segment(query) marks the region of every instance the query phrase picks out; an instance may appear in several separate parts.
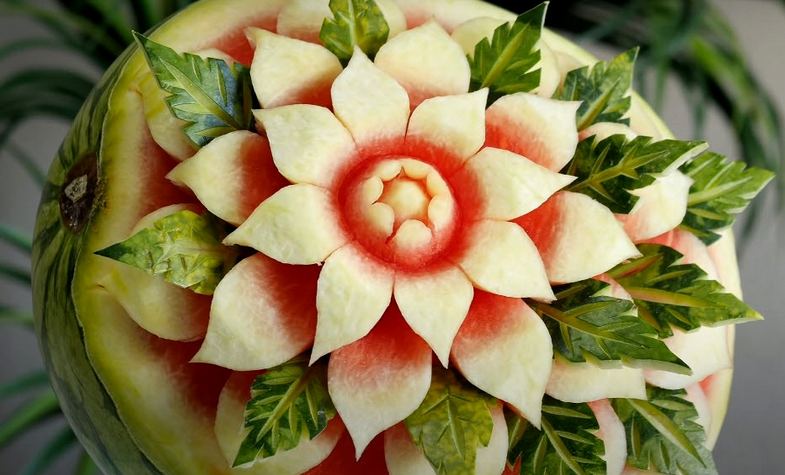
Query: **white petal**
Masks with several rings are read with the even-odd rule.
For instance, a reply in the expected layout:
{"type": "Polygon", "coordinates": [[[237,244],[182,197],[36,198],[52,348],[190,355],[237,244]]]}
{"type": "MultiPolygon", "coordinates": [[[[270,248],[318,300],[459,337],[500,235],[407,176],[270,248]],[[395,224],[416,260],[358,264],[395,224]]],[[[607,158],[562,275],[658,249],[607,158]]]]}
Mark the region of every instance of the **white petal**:
{"type": "Polygon", "coordinates": [[[656,370],[649,370],[645,371],[646,380],[651,384],[668,389],[681,389],[691,385],[720,370],[732,367],[732,363],[727,336],[727,329],[723,327],[702,327],[697,330],[686,334],[674,328],[674,335],[663,341],[669,349],[689,366],[692,371],[692,375],[685,375],[656,370]]]}
{"type": "Polygon", "coordinates": [[[554,299],[541,258],[535,246],[523,230],[517,224],[501,221],[485,220],[474,224],[469,237],[468,248],[457,264],[461,267],[476,287],[496,294],[511,297],[529,297],[550,300],[554,299]]]}
{"type": "Polygon", "coordinates": [[[347,239],[338,224],[337,212],[334,208],[331,195],[326,190],[312,185],[297,184],[282,189],[263,202],[243,224],[226,238],[225,244],[249,246],[282,263],[303,265],[321,263],[334,251],[344,244],[347,239]]]}
{"type": "Polygon", "coordinates": [[[319,278],[317,292],[317,304],[318,312],[317,331],[310,362],[315,361],[322,356],[364,337],[374,327],[390,304],[393,288],[394,276],[393,272],[365,255],[353,245],[347,245],[331,255],[326,261],[319,278]]]}
{"type": "Polygon", "coordinates": [[[453,361],[470,383],[489,394],[510,404],[535,426],[540,427],[542,399],[551,370],[553,354],[550,334],[542,319],[521,300],[484,293],[476,295],[468,316],[454,342],[452,352],[453,361]]]}
{"type": "Polygon", "coordinates": [[[573,157],[578,143],[578,134],[575,115],[580,103],[555,100],[528,93],[518,93],[502,97],[489,107],[487,112],[488,132],[486,145],[515,152],[553,171],[560,171],[573,157]]]}
{"type": "Polygon", "coordinates": [[[467,21],[458,26],[452,33],[452,37],[461,47],[467,56],[473,57],[477,45],[484,39],[491,40],[494,32],[501,25],[507,23],[505,20],[491,17],[477,17],[467,21]]]}
{"type": "Polygon", "coordinates": [[[630,192],[639,198],[631,212],[627,215],[616,215],[624,225],[625,230],[633,241],[638,242],[658,236],[675,228],[682,222],[686,213],[690,188],[693,180],[677,170],[666,175],[657,177],[653,184],[630,192]]]}
{"type": "Polygon", "coordinates": [[[605,448],[605,453],[602,457],[606,462],[606,471],[607,475],[621,475],[624,470],[627,458],[627,444],[625,428],[608,400],[600,400],[588,403],[594,413],[599,425],[598,437],[602,438],[605,448]]]}
{"type": "Polygon", "coordinates": [[[580,403],[609,398],[623,398],[646,399],[646,382],[641,369],[624,367],[612,368],[602,368],[589,363],[572,363],[557,357],[545,392],[555,398],[565,402],[580,403]]]}
{"type": "MultiPolygon", "coordinates": [[[[254,58],[251,67],[251,77],[255,92],[262,107],[267,109],[286,105],[309,102],[320,96],[324,99],[329,99],[329,87],[342,70],[340,62],[331,52],[322,46],[276,34],[257,28],[252,28],[247,31],[248,38],[255,46],[254,58]]],[[[329,105],[328,103],[318,102],[323,105],[329,105]]]]}
{"type": "Polygon", "coordinates": [[[210,212],[223,220],[235,225],[239,225],[246,220],[258,205],[288,183],[279,174],[273,163],[267,140],[258,134],[246,131],[235,131],[217,138],[202,148],[192,157],[179,164],[167,175],[168,179],[179,185],[186,186],[192,190],[198,199],[210,212]]]}
{"type": "Polygon", "coordinates": [[[352,159],[355,152],[355,144],[350,133],[328,109],[318,106],[301,104],[255,111],[254,113],[267,135],[272,150],[274,162],[282,175],[294,183],[309,183],[326,187],[330,186],[336,178],[336,173],[352,159]]]}
{"type": "Polygon", "coordinates": [[[627,259],[638,256],[639,252],[609,209],[586,195],[563,191],[557,193],[541,207],[516,221],[524,227],[535,243],[545,264],[548,277],[552,283],[562,283],[575,282],[601,274],[627,259]]]}
{"type": "Polygon", "coordinates": [[[447,366],[452,342],[467,314],[474,294],[472,285],[464,273],[455,266],[437,272],[420,275],[408,275],[400,273],[396,276],[394,291],[395,300],[409,326],[428,343],[443,365],[447,366]]]}
{"type": "Polygon", "coordinates": [[[357,49],[347,67],[334,82],[332,88],[332,100],[335,114],[352,134],[356,142],[361,145],[385,139],[402,139],[405,135],[410,113],[409,97],[405,90],[393,79],[374,65],[361,50],[357,49]]]}
{"type": "Polygon", "coordinates": [[[624,135],[627,140],[631,140],[638,136],[631,128],[624,124],[611,122],[602,122],[593,124],[579,132],[579,136],[580,140],[584,140],[587,138],[594,136],[596,141],[598,142],[614,135],[624,135]]]}
{"type": "Polygon", "coordinates": [[[424,143],[447,149],[456,155],[458,159],[466,160],[478,151],[485,141],[485,107],[488,95],[487,88],[473,93],[432,98],[425,101],[416,108],[412,114],[409,124],[406,140],[413,143],[424,143]]]}
{"type": "Polygon", "coordinates": [[[401,316],[391,312],[365,337],[332,353],[330,357],[328,372],[328,389],[333,402],[352,438],[358,459],[372,439],[381,432],[400,422],[416,410],[425,398],[431,383],[431,352],[427,345],[407,327],[401,316]]]}
{"type": "Polygon", "coordinates": [[[423,25],[401,33],[386,43],[378,52],[375,59],[377,66],[397,80],[408,92],[414,106],[431,97],[466,93],[469,89],[470,71],[468,62],[461,48],[440,25],[432,21],[423,25]]]}
{"type": "Polygon", "coordinates": [[[485,148],[467,162],[461,173],[469,173],[474,177],[480,189],[483,211],[482,216],[489,219],[510,220],[521,216],[537,208],[556,192],[573,181],[574,177],[555,173],[517,154],[499,149],[485,148]]]}
{"type": "Polygon", "coordinates": [[[221,281],[214,292],[207,334],[198,353],[191,361],[209,363],[239,371],[248,371],[270,368],[286,362],[306,350],[313,341],[316,325],[316,285],[319,270],[313,266],[293,266],[279,263],[261,254],[256,254],[238,263],[221,281]]]}

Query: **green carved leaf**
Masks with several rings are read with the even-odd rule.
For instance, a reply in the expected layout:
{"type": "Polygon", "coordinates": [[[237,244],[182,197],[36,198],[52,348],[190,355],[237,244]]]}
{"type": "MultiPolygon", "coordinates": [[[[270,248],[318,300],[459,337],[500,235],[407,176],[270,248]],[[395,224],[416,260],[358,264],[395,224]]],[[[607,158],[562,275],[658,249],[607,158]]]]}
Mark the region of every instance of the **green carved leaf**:
{"type": "Polygon", "coordinates": [[[196,146],[202,147],[215,138],[236,130],[251,130],[253,122],[252,113],[252,89],[249,69],[237,63],[230,65],[223,60],[212,58],[204,58],[190,53],[180,54],[135,32],[135,37],[145,54],[149,65],[160,87],[171,95],[166,100],[173,115],[187,123],[183,131],[196,146]]]}
{"type": "Polygon", "coordinates": [[[580,475],[604,475],[606,471],[606,464],[601,458],[604,453],[604,442],[594,434],[599,430],[599,425],[593,413],[587,404],[583,403],[578,404],[561,402],[546,395],[543,401],[541,431],[529,424],[519,416],[509,411],[505,411],[510,437],[510,448],[508,454],[508,462],[513,466],[519,458],[521,462],[521,474],[534,475],[568,474],[572,473],[580,475]]]}
{"type": "Polygon", "coordinates": [[[634,67],[638,52],[638,47],[625,52],[608,62],[601,61],[590,67],[586,66],[569,72],[559,90],[555,93],[554,98],[567,101],[583,101],[577,112],[576,122],[580,131],[595,123],[602,122],[614,122],[628,124],[630,120],[624,117],[631,105],[631,98],[627,95],[632,86],[634,67]]]}
{"type": "Polygon", "coordinates": [[[96,254],[116,260],[140,269],[152,275],[160,276],[168,282],[204,295],[211,295],[220,281],[236,261],[236,253],[233,249],[222,244],[225,232],[221,223],[207,213],[200,215],[188,210],[184,210],[172,214],[157,221],[150,227],[143,229],[126,240],[96,252],[96,254]]]}
{"type": "Polygon", "coordinates": [[[488,445],[493,428],[493,422],[489,407],[495,401],[480,391],[461,381],[451,372],[440,367],[434,367],[431,386],[424,400],[418,409],[405,419],[406,426],[416,445],[420,447],[438,475],[471,475],[475,474],[476,452],[479,447],[488,445]]]}
{"type": "Polygon", "coordinates": [[[744,162],[726,160],[724,156],[711,152],[706,152],[681,167],[681,171],[694,180],[690,190],[687,213],[680,226],[694,234],[707,244],[715,242],[721,236],[715,232],[730,227],[734,222],[737,214],[741,213],[774,176],[772,172],[755,167],[747,168],[744,162]]]}
{"type": "Polygon", "coordinates": [[[639,312],[639,316],[656,329],[660,337],[667,337],[673,334],[671,325],[686,331],[694,330],[702,326],[715,326],[762,319],[761,315],[722,287],[717,281],[707,279],[706,273],[695,264],[677,264],[682,256],[678,251],[665,246],[650,244],[642,244],[637,247],[643,255],[611,270],[609,274],[632,295],[639,312]]]}
{"type": "Polygon", "coordinates": [[[389,35],[389,26],[381,10],[374,0],[330,0],[329,6],[335,18],[325,18],[320,33],[320,38],[325,47],[335,54],[344,65],[348,63],[354,52],[355,47],[359,47],[367,55],[372,58],[387,40],[389,35]]]}
{"type": "Polygon", "coordinates": [[[598,142],[595,137],[589,137],[578,144],[575,155],[562,172],[579,178],[567,188],[571,191],[583,193],[595,199],[616,213],[629,213],[639,198],[630,192],[653,183],[657,174],[675,169],[705,149],[707,144],[697,141],[664,140],[654,141],[648,137],[638,137],[629,141],[622,135],[615,135],[598,142]]]}
{"type": "Polygon", "coordinates": [[[548,3],[545,2],[519,16],[515,22],[502,25],[496,29],[491,40],[484,38],[476,45],[473,57],[469,58],[471,70],[471,90],[475,91],[486,87],[490,89],[489,103],[504,95],[531,91],[539,86],[541,70],[532,70],[540,62],[541,54],[537,46],[540,38],[548,3]]]}
{"type": "Polygon", "coordinates": [[[667,390],[648,386],[647,393],[648,400],[626,399],[613,399],[613,406],[624,425],[628,440],[628,464],[641,469],[655,471],[666,474],[701,475],[711,475],[717,473],[711,454],[703,444],[705,437],[704,429],[695,421],[698,415],[694,405],[685,399],[686,393],[682,390],[667,390]]]}
{"type": "Polygon", "coordinates": [[[254,461],[275,455],[279,451],[289,450],[297,446],[304,436],[312,439],[322,432],[336,413],[326,388],[326,369],[323,365],[317,364],[309,367],[307,359],[300,357],[270,370],[256,378],[251,388],[251,398],[245,408],[245,427],[250,431],[242,443],[234,463],[234,467],[252,464],[254,461]]]}
{"type": "Polygon", "coordinates": [[[549,304],[533,301],[528,303],[539,315],[544,316],[553,341],[554,350],[572,362],[591,362],[595,363],[618,362],[631,366],[662,369],[685,374],[690,374],[690,368],[679,358],[658,338],[656,330],[638,317],[635,313],[633,301],[600,295],[609,285],[590,279],[555,289],[557,300],[549,304]]]}

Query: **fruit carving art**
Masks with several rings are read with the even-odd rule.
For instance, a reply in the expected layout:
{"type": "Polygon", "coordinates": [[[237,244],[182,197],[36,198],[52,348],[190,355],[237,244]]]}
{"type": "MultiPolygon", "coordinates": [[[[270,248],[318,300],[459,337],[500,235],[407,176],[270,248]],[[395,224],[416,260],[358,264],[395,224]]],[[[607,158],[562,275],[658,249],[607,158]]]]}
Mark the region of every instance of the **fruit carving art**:
{"type": "Polygon", "coordinates": [[[741,300],[730,224],[772,176],[767,172],[728,161],[699,141],[676,140],[631,88],[635,49],[603,63],[543,27],[547,3],[517,16],[474,0],[206,0],[188,8],[136,42],[113,67],[83,109],[52,168],[39,215],[35,256],[36,325],[57,393],[82,442],[107,474],[527,474],[716,473],[710,451],[722,425],[730,386],[734,324],[762,318],[741,300]]]}

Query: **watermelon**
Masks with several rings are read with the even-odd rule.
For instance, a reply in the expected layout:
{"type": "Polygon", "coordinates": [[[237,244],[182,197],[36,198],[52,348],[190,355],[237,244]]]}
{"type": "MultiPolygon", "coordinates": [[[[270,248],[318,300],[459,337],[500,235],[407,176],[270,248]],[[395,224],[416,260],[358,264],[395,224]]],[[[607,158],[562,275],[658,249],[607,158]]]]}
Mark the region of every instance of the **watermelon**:
{"type": "MultiPolygon", "coordinates": [[[[635,306],[663,303],[620,288],[637,278],[626,268],[648,257],[676,253],[736,305],[740,292],[731,232],[708,247],[686,231],[674,230],[684,216],[692,178],[676,169],[699,152],[670,157],[680,143],[638,95],[628,90],[617,92],[627,114],[578,130],[576,123],[597,90],[566,97],[565,86],[597,59],[542,26],[543,5],[519,17],[479,0],[202,0],[176,14],[129,48],[106,73],[81,110],[50,169],[37,220],[33,264],[36,329],[52,382],[65,414],[85,448],[106,474],[309,474],[518,473],[541,462],[577,472],[620,474],[626,465],[655,470],[627,453],[628,418],[614,401],[644,401],[647,384],[685,395],[708,447],[715,442],[726,411],[732,372],[733,326],[670,329],[640,312],[625,316],[643,321],[656,362],[668,358],[690,376],[628,357],[588,358],[569,353],[569,331],[555,331],[575,292],[600,305],[635,306]],[[645,171],[637,208],[621,209],[589,191],[577,160],[592,140],[598,148],[634,145],[643,135],[671,166],[645,171]],[[689,345],[712,349],[712,358],[700,359],[689,345]],[[534,461],[531,441],[540,441],[543,459],[534,461]],[[519,64],[493,52],[506,46],[519,64]],[[587,289],[615,286],[609,297],[587,289]],[[623,387],[607,391],[594,378],[623,387]]],[[[711,317],[713,325],[736,323],[729,317],[711,317]]],[[[746,307],[737,319],[757,319],[746,307]]]]}

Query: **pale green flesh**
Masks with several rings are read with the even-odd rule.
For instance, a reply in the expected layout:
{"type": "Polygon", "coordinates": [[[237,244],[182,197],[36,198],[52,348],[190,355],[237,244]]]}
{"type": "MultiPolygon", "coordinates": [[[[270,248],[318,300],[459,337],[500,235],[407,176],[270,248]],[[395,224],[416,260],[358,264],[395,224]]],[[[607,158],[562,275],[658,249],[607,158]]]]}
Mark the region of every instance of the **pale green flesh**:
{"type": "MultiPolygon", "coordinates": [[[[107,115],[105,103],[83,109],[83,115],[95,110],[95,119],[81,118],[52,168],[38,218],[34,258],[37,328],[55,387],[66,414],[85,445],[107,474],[205,473],[223,474],[232,472],[213,435],[213,414],[196,411],[171,376],[171,370],[150,354],[147,337],[98,283],[111,267],[92,252],[127,238],[136,221],[147,213],[140,185],[145,179],[137,150],[147,135],[137,83],[147,67],[141,54],[132,48],[107,74],[104,99],[109,101],[107,115]],[[66,171],[87,152],[99,152],[101,179],[105,185],[101,207],[82,234],[72,234],[61,225],[57,200],[66,171]],[[108,126],[102,132],[97,125],[105,115],[108,126]],[[73,304],[64,289],[71,289],[73,304]]],[[[161,27],[150,37],[175,49],[196,51],[210,45],[211,35],[228,28],[232,21],[243,22],[253,12],[274,14],[287,0],[208,0],[191,7],[161,27]],[[207,33],[193,36],[192,31],[207,33]]],[[[636,96],[633,101],[633,123],[644,123],[662,137],[672,135],[646,104],[636,96]]],[[[565,52],[588,64],[594,59],[576,46],[546,30],[544,36],[553,49],[565,52]]],[[[461,19],[488,13],[488,6],[473,0],[465,0],[452,15],[461,19]]],[[[724,412],[727,399],[730,384],[708,397],[718,412],[724,412]]],[[[732,248],[724,254],[725,259],[736,263],[732,248]]],[[[437,8],[427,1],[423,8],[437,8]]]]}

